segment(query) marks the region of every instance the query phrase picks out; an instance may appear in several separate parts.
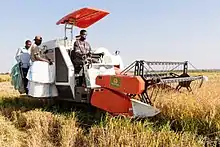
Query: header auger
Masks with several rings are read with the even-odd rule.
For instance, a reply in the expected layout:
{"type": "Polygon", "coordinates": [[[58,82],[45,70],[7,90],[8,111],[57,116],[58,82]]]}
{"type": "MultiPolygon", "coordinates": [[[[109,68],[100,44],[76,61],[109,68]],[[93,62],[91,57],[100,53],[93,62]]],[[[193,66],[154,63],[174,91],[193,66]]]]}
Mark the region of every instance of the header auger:
{"type": "Polygon", "coordinates": [[[79,28],[86,28],[93,24],[110,13],[99,9],[88,8],[83,8],[67,15],[57,22],[57,25],[64,24],[65,26],[65,39],[60,39],[52,40],[42,43],[43,50],[49,50],[45,52],[54,64],[54,84],[57,90],[58,100],[70,101],[83,104],[87,104],[105,111],[113,115],[124,115],[134,117],[151,117],[156,115],[161,112],[152,105],[152,98],[158,93],[154,90],[158,91],[162,89],[177,91],[184,87],[190,91],[193,83],[200,80],[203,81],[204,76],[189,76],[188,71],[188,62],[155,62],[142,60],[133,62],[130,66],[123,68],[123,63],[118,53],[112,54],[105,48],[97,48],[92,54],[91,58],[99,59],[99,63],[93,63],[86,59],[81,72],[76,74],[70,54],[73,49],[73,28],[75,26],[79,28]],[[66,35],[66,30],[70,30],[71,38],[69,41],[66,35]],[[171,84],[177,84],[177,87],[172,87],[171,84]],[[160,71],[157,67],[161,67],[160,71]],[[180,70],[176,70],[174,69],[180,68],[180,70]]]}

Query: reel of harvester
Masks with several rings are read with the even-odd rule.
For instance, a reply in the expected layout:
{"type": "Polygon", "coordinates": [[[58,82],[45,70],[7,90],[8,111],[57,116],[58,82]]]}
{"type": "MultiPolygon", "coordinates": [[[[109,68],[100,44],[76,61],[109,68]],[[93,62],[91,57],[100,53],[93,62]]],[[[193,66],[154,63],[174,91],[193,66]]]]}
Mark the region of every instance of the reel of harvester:
{"type": "MultiPolygon", "coordinates": [[[[147,61],[141,60],[139,61],[135,61],[119,74],[126,75],[140,76],[144,79],[145,83],[146,91],[138,95],[134,94],[130,94],[129,96],[133,98],[139,98],[141,102],[143,102],[152,105],[152,100],[155,100],[159,93],[160,92],[183,92],[185,88],[188,92],[192,92],[193,90],[194,89],[199,88],[203,85],[204,76],[200,75],[194,76],[190,76],[189,73],[189,63],[195,70],[195,67],[187,61],[183,62],[171,62],[151,61],[147,61]]],[[[194,74],[192,71],[192,75],[194,74]]]]}

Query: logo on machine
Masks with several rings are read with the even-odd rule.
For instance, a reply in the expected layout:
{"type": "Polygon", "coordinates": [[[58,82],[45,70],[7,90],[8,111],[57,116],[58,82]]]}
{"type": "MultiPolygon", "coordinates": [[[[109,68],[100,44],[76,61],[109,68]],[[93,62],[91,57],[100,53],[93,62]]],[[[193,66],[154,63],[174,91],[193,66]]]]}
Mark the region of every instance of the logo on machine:
{"type": "Polygon", "coordinates": [[[120,78],[116,77],[111,77],[110,82],[111,86],[116,87],[120,87],[120,81],[121,83],[120,78]]]}

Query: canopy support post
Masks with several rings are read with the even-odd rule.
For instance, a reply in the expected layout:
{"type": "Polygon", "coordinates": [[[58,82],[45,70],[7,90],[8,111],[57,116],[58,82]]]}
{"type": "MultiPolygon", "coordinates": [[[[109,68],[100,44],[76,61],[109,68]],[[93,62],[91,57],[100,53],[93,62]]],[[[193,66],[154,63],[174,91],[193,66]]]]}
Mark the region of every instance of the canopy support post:
{"type": "Polygon", "coordinates": [[[65,32],[64,43],[65,48],[67,44],[66,40],[67,41],[68,40],[67,33],[68,29],[70,32],[70,36],[71,42],[72,44],[73,36],[73,25],[68,23],[65,23],[65,30],[64,34],[65,32]]]}

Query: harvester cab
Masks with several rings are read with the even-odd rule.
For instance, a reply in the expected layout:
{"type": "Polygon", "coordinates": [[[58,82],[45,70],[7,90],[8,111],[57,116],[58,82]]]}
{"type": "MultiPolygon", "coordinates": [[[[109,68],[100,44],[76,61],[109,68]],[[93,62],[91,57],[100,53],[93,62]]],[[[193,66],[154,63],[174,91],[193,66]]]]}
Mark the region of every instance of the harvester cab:
{"type": "MultiPolygon", "coordinates": [[[[190,88],[190,82],[197,80],[203,80],[203,76],[188,77],[187,70],[188,62],[158,62],[136,61],[126,68],[122,67],[123,62],[119,61],[116,57],[120,52],[116,50],[115,54],[111,54],[106,48],[99,48],[95,50],[90,58],[86,58],[82,70],[76,74],[75,71],[74,66],[71,60],[71,52],[73,48],[74,39],[73,36],[73,27],[86,28],[90,26],[104,17],[109,14],[108,12],[101,10],[89,8],[82,8],[65,16],[57,22],[57,25],[64,24],[65,26],[65,35],[64,39],[53,40],[42,43],[43,48],[46,52],[48,57],[55,63],[55,83],[58,93],[58,99],[81,103],[86,103],[105,111],[113,115],[122,115],[138,117],[151,117],[156,115],[161,112],[151,104],[151,95],[148,93],[151,89],[161,87],[157,85],[165,85],[171,83],[178,83],[180,87],[190,88]],[[162,65],[162,67],[173,65],[177,67],[182,64],[183,66],[179,72],[180,74],[174,72],[174,68],[162,72],[161,70],[157,71],[150,67],[153,65],[162,65]],[[67,38],[67,30],[70,30],[71,35],[70,39],[67,38]],[[91,58],[98,60],[98,63],[93,63],[91,58]]],[[[179,87],[175,89],[179,90],[179,87]]]]}
{"type": "Polygon", "coordinates": [[[63,39],[57,39],[41,43],[42,45],[43,51],[51,61],[55,63],[55,84],[58,91],[59,99],[66,100],[83,103],[90,103],[91,94],[93,88],[101,87],[95,84],[95,79],[98,74],[106,74],[111,75],[115,74],[115,66],[120,67],[119,64],[114,62],[114,55],[110,54],[107,49],[103,48],[99,48],[95,50],[93,50],[90,57],[84,58],[83,67],[79,73],[76,73],[74,67],[72,60],[71,53],[73,50],[73,45],[76,39],[77,38],[73,38],[73,32],[74,26],[80,28],[86,28],[90,26],[104,17],[109,14],[108,12],[96,9],[88,8],[83,8],[69,14],[65,16],[56,23],[57,25],[61,25],[61,24],[65,25],[65,35],[63,39]],[[94,64],[93,60],[97,60],[94,64]]]}

